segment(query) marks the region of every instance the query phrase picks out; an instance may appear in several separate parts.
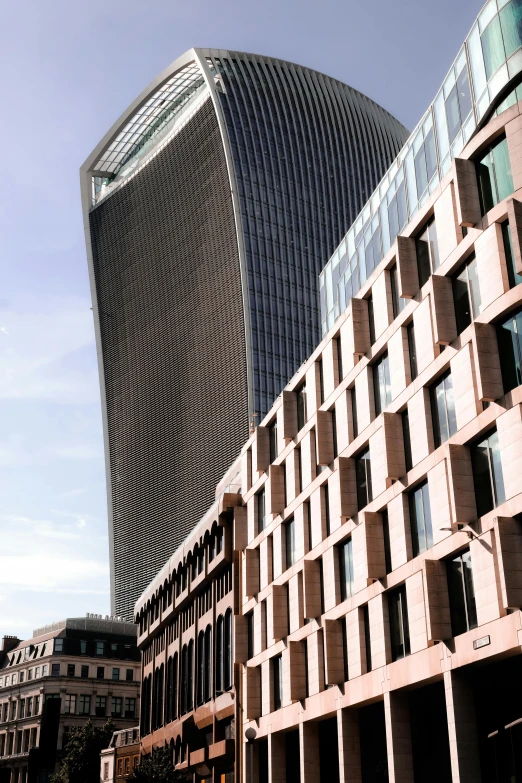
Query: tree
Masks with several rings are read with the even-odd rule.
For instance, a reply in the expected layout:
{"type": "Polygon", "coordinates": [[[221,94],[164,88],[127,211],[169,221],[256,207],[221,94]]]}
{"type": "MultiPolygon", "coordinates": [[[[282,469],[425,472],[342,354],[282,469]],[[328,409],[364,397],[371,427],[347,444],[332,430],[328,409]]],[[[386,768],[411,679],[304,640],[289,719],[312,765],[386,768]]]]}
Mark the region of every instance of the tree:
{"type": "Polygon", "coordinates": [[[152,755],[142,758],[141,762],[128,779],[128,783],[186,783],[188,776],[186,773],[175,770],[172,760],[172,749],[165,747],[153,751],[152,755]]]}
{"type": "Polygon", "coordinates": [[[100,777],[100,751],[108,747],[113,734],[116,728],[110,719],[101,727],[95,727],[89,719],[83,726],[71,728],[66,744],[59,772],[50,776],[50,783],[99,783],[100,777]]]}

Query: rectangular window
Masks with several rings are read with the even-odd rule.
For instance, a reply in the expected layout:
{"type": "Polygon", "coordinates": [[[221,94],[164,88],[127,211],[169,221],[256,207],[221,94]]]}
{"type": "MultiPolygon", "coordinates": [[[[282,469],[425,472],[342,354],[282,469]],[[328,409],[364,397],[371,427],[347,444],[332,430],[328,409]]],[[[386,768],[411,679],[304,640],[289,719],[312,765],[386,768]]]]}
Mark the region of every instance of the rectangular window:
{"type": "Polygon", "coordinates": [[[457,333],[459,334],[466,329],[477,316],[481,313],[482,307],[480,289],[477,270],[476,257],[473,255],[459,272],[452,280],[455,311],[456,317],[457,333]]]}
{"type": "Polygon", "coordinates": [[[269,441],[270,459],[270,463],[274,462],[277,457],[278,453],[278,446],[277,423],[277,417],[269,426],[269,441]]]}
{"type": "Polygon", "coordinates": [[[388,597],[392,658],[393,662],[410,654],[410,642],[408,618],[406,591],[405,584],[398,588],[389,592],[388,597]]]}
{"type": "Polygon", "coordinates": [[[390,270],[391,293],[392,299],[392,309],[394,320],[402,311],[406,303],[405,299],[399,297],[398,275],[397,270],[397,266],[395,263],[390,270]]]}
{"type": "Polygon", "coordinates": [[[353,595],[354,585],[353,549],[352,541],[351,537],[346,541],[338,546],[340,581],[341,602],[345,600],[353,595]]]}
{"type": "Polygon", "coordinates": [[[321,488],[323,498],[325,518],[325,522],[326,536],[328,537],[331,532],[331,517],[330,510],[329,487],[327,482],[321,488]]]}
{"type": "Polygon", "coordinates": [[[319,380],[320,400],[320,404],[323,404],[325,399],[324,388],[324,380],[323,361],[321,357],[317,362],[318,368],[319,380]]]}
{"type": "Polygon", "coordinates": [[[134,675],[134,670],[132,669],[127,668],[126,671],[126,681],[133,681],[134,675]]]}
{"type": "Polygon", "coordinates": [[[298,471],[298,494],[300,494],[303,489],[302,461],[301,446],[295,449],[298,471]]]}
{"type": "Polygon", "coordinates": [[[333,450],[334,459],[336,459],[338,455],[337,427],[336,420],[336,411],[334,407],[331,411],[332,423],[333,450]]]}
{"type": "Polygon", "coordinates": [[[293,518],[286,523],[285,524],[285,534],[286,556],[286,569],[290,568],[295,563],[296,559],[295,529],[295,523],[293,518]]]}
{"type": "Polygon", "coordinates": [[[413,320],[406,328],[407,332],[407,336],[409,353],[410,366],[411,380],[414,381],[418,374],[417,363],[416,346],[414,328],[413,320]]]}
{"type": "Polygon", "coordinates": [[[105,668],[103,666],[101,667],[97,667],[97,679],[104,679],[105,668]]]}
{"type": "Polygon", "coordinates": [[[88,678],[89,676],[89,666],[87,665],[82,665],[81,668],[81,678],[88,678]]]}
{"type": "Polygon", "coordinates": [[[51,676],[60,676],[60,664],[54,664],[54,662],[51,666],[51,676]]]}
{"type": "Polygon", "coordinates": [[[430,388],[430,392],[434,434],[435,446],[437,447],[449,439],[457,431],[457,427],[453,386],[451,373],[448,371],[430,388]]]}
{"type": "Polygon", "coordinates": [[[65,714],[76,714],[76,695],[65,695],[64,702],[64,710],[65,714]]]}
{"type": "Polygon", "coordinates": [[[392,570],[391,549],[388,512],[385,508],[381,513],[383,525],[384,548],[385,552],[385,564],[386,574],[389,574],[392,570]]]}
{"type": "Polygon", "coordinates": [[[353,434],[354,440],[358,435],[358,424],[357,409],[356,390],[355,386],[349,390],[351,402],[352,416],[352,422],[353,434]]]}
{"type": "Polygon", "coordinates": [[[364,638],[365,644],[366,666],[367,672],[371,672],[372,668],[371,645],[370,625],[369,620],[369,614],[368,603],[362,607],[363,621],[364,638]]]}
{"type": "Polygon", "coordinates": [[[375,342],[376,338],[375,333],[375,322],[374,317],[373,298],[371,294],[367,299],[368,305],[368,313],[369,323],[370,341],[372,346],[375,342]]]}
{"type": "Polygon", "coordinates": [[[376,416],[386,409],[392,400],[389,361],[388,353],[386,351],[373,366],[374,393],[375,399],[376,416]]]}
{"type": "Polygon", "coordinates": [[[123,697],[112,697],[112,702],[111,717],[116,718],[122,717],[123,701],[123,697]]]}
{"type": "Polygon", "coordinates": [[[84,655],[87,653],[87,642],[84,640],[80,640],[80,652],[83,656],[84,655]]]}
{"type": "Polygon", "coordinates": [[[247,622],[247,659],[252,658],[254,653],[254,623],[253,612],[249,612],[246,616],[247,622]]]}
{"type": "Polygon", "coordinates": [[[481,438],[480,442],[471,446],[471,454],[477,511],[479,518],[506,501],[497,430],[493,430],[481,438]]]}
{"type": "Polygon", "coordinates": [[[370,451],[367,447],[356,459],[356,477],[357,491],[358,509],[361,510],[372,501],[371,465],[370,462],[370,451]]]}
{"type": "Polygon", "coordinates": [[[413,468],[412,458],[411,439],[408,408],[407,408],[401,413],[405,456],[405,464],[407,472],[413,468]]]}
{"type": "Polygon", "coordinates": [[[446,562],[447,570],[448,586],[452,631],[454,637],[477,627],[477,618],[473,580],[471,558],[469,549],[446,562]]]}
{"type": "Polygon", "coordinates": [[[112,680],[119,680],[120,678],[120,669],[118,668],[113,668],[112,671],[112,680]]]}
{"type": "Polygon", "coordinates": [[[125,698],[125,718],[134,718],[136,710],[136,698],[125,698]]]}
{"type": "Polygon", "coordinates": [[[506,258],[508,277],[510,288],[514,287],[522,282],[522,275],[520,275],[516,272],[512,241],[511,228],[508,221],[506,221],[501,224],[503,238],[503,242],[506,258]]]}
{"type": "Polygon", "coordinates": [[[97,717],[106,717],[106,696],[96,696],[95,707],[95,713],[97,717]]]}
{"type": "Polygon", "coordinates": [[[324,614],[325,608],[324,584],[324,576],[323,561],[322,557],[318,558],[320,577],[320,602],[321,614],[324,614]]]}
{"type": "Polygon", "coordinates": [[[265,529],[266,516],[265,495],[265,490],[263,489],[258,492],[256,496],[257,510],[258,534],[265,529]]]}
{"type": "Polygon", "coordinates": [[[64,639],[60,637],[54,639],[54,653],[59,653],[63,652],[64,639]]]}
{"type": "Polygon", "coordinates": [[[297,408],[298,430],[299,431],[305,426],[307,419],[306,385],[304,382],[296,391],[297,401],[297,408]]]}
{"type": "Polygon", "coordinates": [[[91,696],[82,694],[79,697],[79,715],[90,715],[91,696]]]}
{"type": "Polygon", "coordinates": [[[501,137],[494,142],[476,163],[477,174],[482,214],[485,214],[506,197],[513,193],[514,189],[507,141],[505,137],[501,137]]]}
{"type": "Polygon", "coordinates": [[[435,222],[434,218],[431,219],[416,239],[416,248],[419,282],[421,288],[428,280],[431,275],[435,272],[439,265],[439,259],[438,246],[435,222]]]}
{"type": "Polygon", "coordinates": [[[75,677],[75,665],[73,664],[68,664],[67,667],[67,676],[70,677],[75,677]]]}
{"type": "Polygon", "coordinates": [[[428,482],[425,481],[409,494],[409,500],[411,531],[414,557],[433,547],[433,534],[429,493],[428,482]]]}
{"type": "Polygon", "coordinates": [[[282,707],[283,691],[283,677],[282,656],[278,655],[272,658],[273,691],[274,712],[282,707]]]}
{"type": "Polygon", "coordinates": [[[337,362],[339,383],[341,383],[343,379],[343,367],[342,348],[342,344],[340,334],[338,337],[334,338],[336,350],[337,358],[337,362]]]}
{"type": "Polygon", "coordinates": [[[99,656],[103,656],[104,655],[105,647],[105,643],[102,641],[96,641],[95,644],[95,655],[99,656]]]}
{"type": "Polygon", "coordinates": [[[504,392],[507,393],[518,386],[522,384],[522,310],[518,310],[511,314],[507,320],[497,326],[497,337],[500,359],[504,392]]]}
{"type": "Polygon", "coordinates": [[[21,699],[19,703],[19,713],[18,718],[21,719],[25,717],[25,700],[21,699]]]}

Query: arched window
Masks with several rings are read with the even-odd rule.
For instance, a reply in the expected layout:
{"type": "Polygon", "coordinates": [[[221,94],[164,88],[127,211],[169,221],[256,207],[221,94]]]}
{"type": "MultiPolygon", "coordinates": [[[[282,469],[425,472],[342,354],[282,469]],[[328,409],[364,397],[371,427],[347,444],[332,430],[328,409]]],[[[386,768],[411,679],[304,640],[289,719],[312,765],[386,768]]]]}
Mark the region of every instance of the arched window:
{"type": "Polygon", "coordinates": [[[216,655],[215,678],[215,682],[216,694],[221,693],[223,689],[223,616],[221,615],[217,618],[216,629],[216,655]]]}
{"type": "Polygon", "coordinates": [[[187,664],[188,650],[186,645],[184,645],[182,650],[181,657],[181,715],[185,714],[187,711],[187,698],[188,690],[187,692],[188,680],[187,682],[188,671],[187,664]]]}
{"type": "Polygon", "coordinates": [[[176,719],[178,716],[178,653],[176,652],[173,657],[172,668],[172,708],[171,712],[172,716],[172,719],[176,719]]]}
{"type": "Polygon", "coordinates": [[[212,695],[211,681],[212,679],[212,630],[210,625],[207,625],[205,632],[204,648],[205,654],[204,690],[203,697],[205,702],[210,700],[212,695]]]}
{"type": "Polygon", "coordinates": [[[223,670],[223,684],[224,690],[229,690],[232,686],[232,611],[229,607],[225,613],[224,632],[223,670]]]}
{"type": "Polygon", "coordinates": [[[194,641],[191,639],[188,646],[187,665],[187,711],[193,710],[193,678],[194,656],[194,641]]]}
{"type": "Polygon", "coordinates": [[[182,756],[181,747],[182,747],[181,742],[181,738],[179,735],[176,740],[175,751],[175,765],[181,763],[181,754],[182,756]]]}
{"type": "Polygon", "coordinates": [[[197,651],[197,705],[202,705],[204,700],[205,680],[205,655],[204,632],[202,631],[198,634],[197,651]]]}
{"type": "Polygon", "coordinates": [[[157,675],[156,718],[156,728],[161,728],[164,724],[163,712],[164,698],[164,664],[163,663],[157,671],[157,675]]]}

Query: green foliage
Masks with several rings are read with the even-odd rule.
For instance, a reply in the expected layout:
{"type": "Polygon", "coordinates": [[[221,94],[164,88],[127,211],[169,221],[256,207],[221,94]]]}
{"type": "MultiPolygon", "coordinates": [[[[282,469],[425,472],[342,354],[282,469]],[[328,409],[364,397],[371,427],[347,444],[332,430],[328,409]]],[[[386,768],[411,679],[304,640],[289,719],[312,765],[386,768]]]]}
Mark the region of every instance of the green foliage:
{"type": "Polygon", "coordinates": [[[154,751],[152,755],[142,758],[141,762],[128,779],[129,783],[182,783],[189,780],[186,773],[175,770],[172,761],[172,749],[165,747],[154,751]]]}
{"type": "Polygon", "coordinates": [[[116,729],[115,725],[109,720],[101,727],[95,727],[89,719],[83,726],[71,728],[67,741],[59,772],[50,776],[50,783],[99,783],[100,777],[100,751],[108,747],[113,734],[116,729]]]}

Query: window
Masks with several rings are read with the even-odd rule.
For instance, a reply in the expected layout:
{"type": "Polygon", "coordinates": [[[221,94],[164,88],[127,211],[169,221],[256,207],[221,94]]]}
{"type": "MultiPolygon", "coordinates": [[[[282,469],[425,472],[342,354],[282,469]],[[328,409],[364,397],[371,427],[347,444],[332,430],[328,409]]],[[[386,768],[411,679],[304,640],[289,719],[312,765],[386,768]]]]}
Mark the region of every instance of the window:
{"type": "Polygon", "coordinates": [[[465,65],[457,78],[457,81],[447,97],[445,103],[446,116],[449,134],[449,141],[452,143],[463,125],[465,120],[472,108],[469,79],[467,67],[465,65]]]}
{"type": "Polygon", "coordinates": [[[368,603],[362,607],[364,637],[365,645],[366,667],[367,672],[371,672],[372,668],[371,645],[370,625],[369,620],[369,616],[368,603]]]}
{"type": "Polygon", "coordinates": [[[410,366],[411,380],[414,381],[418,374],[417,363],[416,346],[415,339],[414,326],[413,321],[406,327],[409,353],[410,366]]]}
{"type": "Polygon", "coordinates": [[[83,694],[79,696],[79,715],[90,715],[91,696],[83,694]]]}
{"type": "Polygon", "coordinates": [[[113,668],[112,671],[112,680],[119,680],[120,678],[120,669],[118,668],[113,668]]]}
{"type": "Polygon", "coordinates": [[[64,639],[60,637],[54,639],[54,653],[58,653],[63,652],[63,649],[64,639]]]}
{"type": "Polygon", "coordinates": [[[470,552],[466,551],[446,562],[447,571],[449,598],[452,630],[453,637],[477,627],[477,618],[470,552]]]}
{"type": "Polygon", "coordinates": [[[122,697],[112,697],[112,702],[111,717],[118,718],[122,717],[122,709],[123,701],[122,697]]]}
{"type": "Polygon", "coordinates": [[[324,381],[323,362],[321,357],[317,362],[318,368],[319,380],[320,400],[320,404],[323,404],[325,399],[324,390],[324,381]]]}
{"type": "Polygon", "coordinates": [[[430,504],[428,482],[425,481],[409,494],[410,519],[413,548],[413,555],[416,556],[433,547],[433,536],[430,504]]]}
{"type": "Polygon", "coordinates": [[[409,422],[409,418],[408,407],[401,413],[402,423],[402,427],[404,444],[405,456],[405,465],[407,471],[411,470],[413,465],[412,461],[411,438],[409,422]]]}
{"type": "Polygon", "coordinates": [[[282,656],[278,655],[272,658],[273,694],[274,711],[278,710],[282,707],[283,693],[283,675],[282,656]]]}
{"type": "Polygon", "coordinates": [[[410,654],[410,642],[408,618],[406,594],[406,589],[404,584],[398,588],[389,592],[388,599],[392,656],[393,662],[410,654]]]}
{"type": "Polygon", "coordinates": [[[97,679],[104,679],[105,668],[103,666],[101,667],[97,667],[97,679]]]}
{"type": "Polygon", "coordinates": [[[104,762],[103,769],[103,779],[104,781],[108,780],[109,774],[109,764],[108,762],[104,762]]]}
{"type": "Polygon", "coordinates": [[[95,644],[95,655],[99,656],[103,656],[104,654],[104,648],[105,646],[103,641],[96,641],[95,644]]]}
{"type": "Polygon", "coordinates": [[[494,142],[476,165],[482,214],[486,213],[514,191],[507,141],[504,136],[494,142]]]}
{"type": "Polygon", "coordinates": [[[64,700],[64,710],[65,714],[76,714],[76,695],[65,695],[64,700]]]}
{"type": "Polygon", "coordinates": [[[42,670],[42,676],[44,677],[48,675],[48,665],[43,665],[42,670]]]}
{"type": "Polygon", "coordinates": [[[133,669],[126,669],[126,681],[133,681],[133,673],[134,675],[133,669]]]}
{"type": "Polygon", "coordinates": [[[340,335],[334,339],[334,343],[336,351],[337,360],[338,374],[339,384],[343,379],[343,367],[342,348],[342,344],[340,335]]]}
{"type": "Polygon", "coordinates": [[[249,612],[246,616],[247,624],[247,659],[253,658],[254,642],[254,625],[253,612],[249,612]]]}
{"type": "Polygon", "coordinates": [[[349,390],[350,396],[351,405],[352,413],[352,422],[353,434],[354,440],[358,435],[358,424],[357,411],[356,390],[355,386],[349,390]]]}
{"type": "Polygon", "coordinates": [[[223,671],[224,689],[229,691],[232,686],[232,610],[228,608],[225,614],[224,631],[224,664],[223,671]]]}
{"type": "Polygon", "coordinates": [[[501,224],[507,269],[510,288],[514,287],[522,282],[522,275],[520,275],[516,272],[515,265],[512,241],[511,228],[508,221],[501,224]]]}
{"type": "Polygon", "coordinates": [[[51,676],[60,676],[60,664],[54,664],[54,662],[51,666],[51,676]]]}
{"type": "Polygon", "coordinates": [[[266,519],[265,492],[264,488],[256,494],[257,511],[258,533],[259,533],[265,529],[266,519]]]}
{"type": "Polygon", "coordinates": [[[386,508],[381,512],[383,527],[384,548],[385,552],[385,564],[386,574],[388,574],[392,571],[391,550],[391,546],[389,526],[389,521],[388,512],[386,508]]]}
{"type": "Polygon", "coordinates": [[[34,699],[34,714],[35,716],[39,714],[40,710],[40,696],[35,696],[34,699]]]}
{"type": "Polygon", "coordinates": [[[121,777],[123,774],[123,760],[121,757],[119,760],[118,758],[117,769],[117,775],[121,777]]]}
{"type": "Polygon", "coordinates": [[[390,270],[391,295],[392,297],[392,309],[394,320],[402,311],[406,303],[402,297],[399,297],[398,275],[396,263],[390,270]]]}
{"type": "Polygon", "coordinates": [[[97,717],[106,717],[106,696],[96,696],[95,705],[95,713],[97,717]]]}
{"type": "Polygon", "coordinates": [[[438,246],[435,222],[433,217],[416,239],[416,250],[419,281],[420,288],[424,285],[439,266],[439,259],[438,246]]]}
{"type": "Polygon", "coordinates": [[[73,664],[68,664],[67,667],[67,676],[70,677],[75,677],[75,665],[73,664]]]}
{"type": "Polygon", "coordinates": [[[353,595],[354,585],[353,547],[351,538],[350,538],[338,547],[340,579],[340,585],[341,601],[345,600],[353,595]]]}
{"type": "Polygon", "coordinates": [[[505,501],[505,494],[497,430],[493,430],[471,447],[471,453],[477,510],[478,517],[487,513],[505,501]]]}
{"type": "Polygon", "coordinates": [[[473,320],[481,313],[482,308],[479,281],[477,271],[476,257],[473,255],[460,271],[453,279],[453,291],[456,319],[457,333],[459,334],[470,325],[473,320]]]}
{"type": "Polygon", "coordinates": [[[25,717],[25,700],[21,699],[19,703],[19,713],[18,718],[21,719],[25,717]]]}
{"type": "Polygon", "coordinates": [[[80,643],[80,652],[83,656],[84,655],[87,653],[87,643],[85,640],[81,640],[80,643]]]}
{"type": "Polygon", "coordinates": [[[522,383],[522,310],[518,310],[511,314],[507,320],[497,326],[497,335],[504,392],[507,393],[522,383]]]}
{"type": "Polygon", "coordinates": [[[358,509],[361,510],[372,501],[371,465],[370,464],[370,451],[367,447],[356,459],[356,477],[357,491],[358,509]]]}
{"type": "Polygon", "coordinates": [[[297,462],[298,472],[297,470],[298,480],[298,494],[300,494],[303,489],[302,459],[301,447],[296,447],[295,451],[297,462]]]}
{"type": "Polygon", "coordinates": [[[457,430],[457,425],[455,411],[454,393],[451,374],[448,370],[430,389],[435,445],[437,447],[449,439],[457,430]]]}
{"type": "Polygon", "coordinates": [[[307,384],[303,384],[296,390],[297,402],[297,409],[298,431],[299,431],[305,426],[307,419],[306,385],[307,384]]]}
{"type": "Polygon", "coordinates": [[[295,563],[296,559],[295,529],[295,523],[293,518],[286,523],[285,524],[285,533],[286,555],[286,569],[290,568],[295,563]]]}
{"type": "Polygon", "coordinates": [[[375,322],[374,315],[373,298],[371,294],[367,299],[368,307],[368,315],[369,323],[370,341],[372,346],[375,342],[376,338],[375,331],[375,322]]]}
{"type": "Polygon", "coordinates": [[[331,411],[332,428],[333,450],[333,454],[335,460],[338,455],[338,449],[337,430],[336,415],[336,411],[334,407],[331,411]]]}
{"type": "Polygon", "coordinates": [[[89,666],[87,665],[82,665],[81,668],[81,677],[84,678],[88,678],[89,676],[89,666]]]}
{"type": "Polygon", "coordinates": [[[269,426],[269,441],[270,463],[274,462],[277,456],[278,452],[278,445],[277,422],[276,418],[269,426]]]}
{"type": "Polygon", "coordinates": [[[377,362],[373,366],[374,392],[375,400],[376,416],[388,407],[392,400],[391,391],[389,360],[388,354],[386,351],[377,362]]]}

